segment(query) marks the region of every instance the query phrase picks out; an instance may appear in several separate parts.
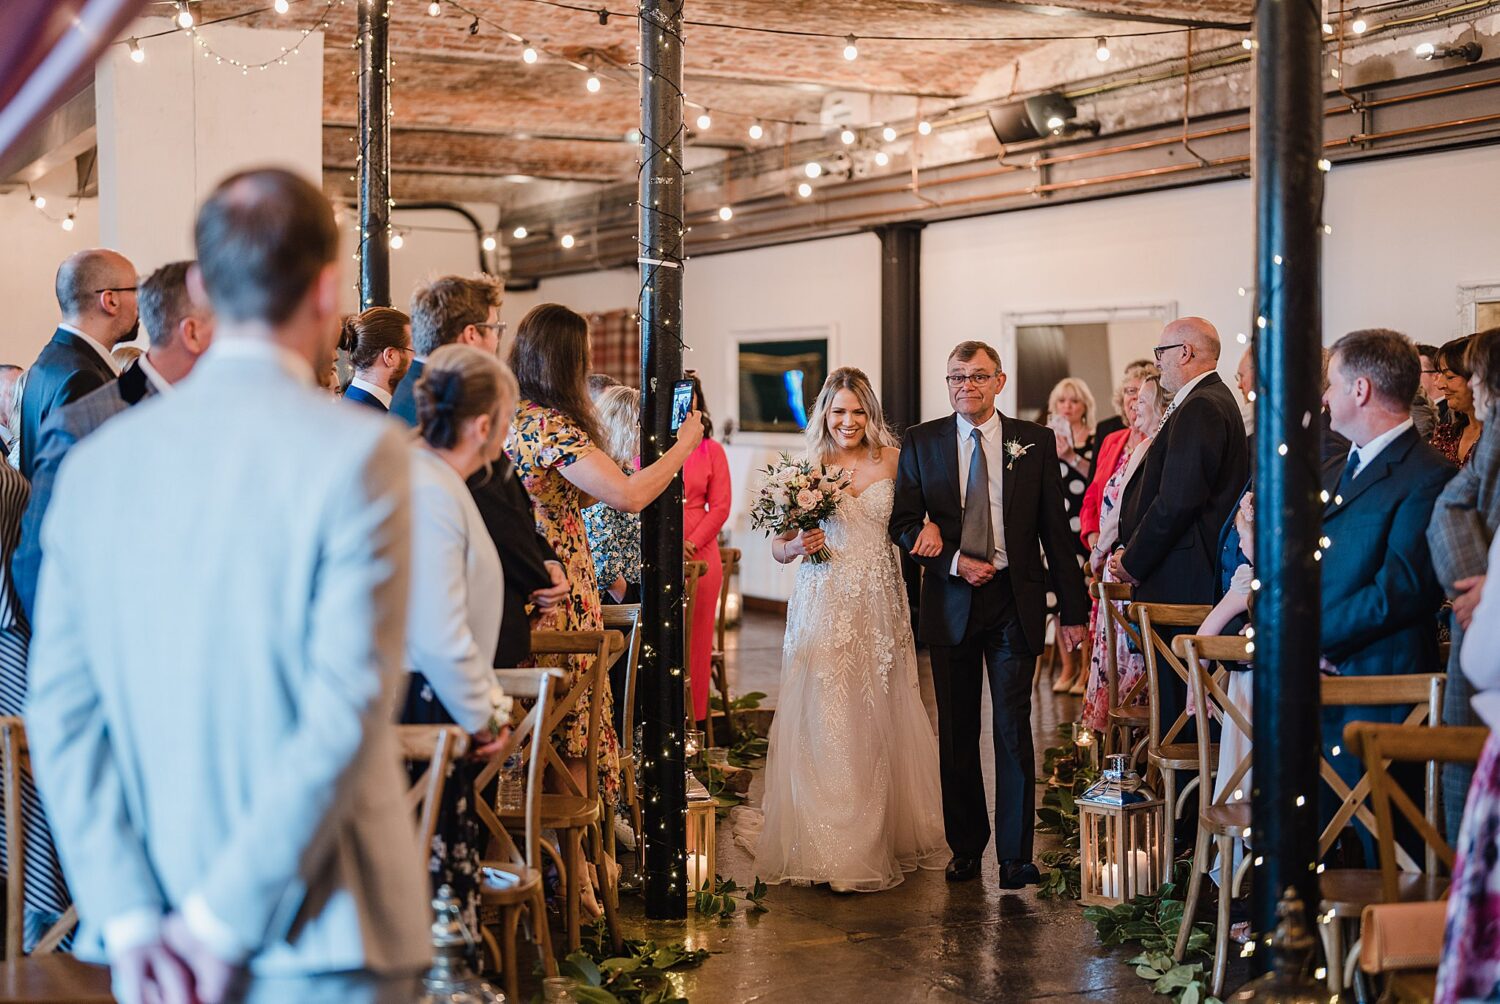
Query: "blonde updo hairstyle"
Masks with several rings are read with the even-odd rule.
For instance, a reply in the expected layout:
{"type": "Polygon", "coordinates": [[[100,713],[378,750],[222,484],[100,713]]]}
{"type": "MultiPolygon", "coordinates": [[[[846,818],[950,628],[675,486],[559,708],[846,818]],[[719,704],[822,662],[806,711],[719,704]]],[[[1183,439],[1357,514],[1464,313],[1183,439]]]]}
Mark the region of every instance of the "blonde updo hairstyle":
{"type": "Polygon", "coordinates": [[[640,392],[635,388],[619,384],[605,387],[597,396],[594,403],[604,440],[600,445],[606,454],[619,466],[628,472],[639,453],[640,429],[640,392]]]}
{"type": "Polygon", "coordinates": [[[855,395],[866,414],[865,441],[871,461],[879,461],[883,448],[899,448],[899,440],[886,424],[880,404],[866,375],[862,370],[852,367],[841,367],[829,374],[817,398],[805,432],[808,454],[813,459],[821,463],[833,456],[837,448],[827,425],[828,414],[835,396],[842,390],[848,390],[855,395]]]}
{"type": "Polygon", "coordinates": [[[425,442],[435,449],[450,449],[458,443],[463,425],[479,416],[488,415],[495,421],[515,409],[519,395],[517,382],[509,368],[494,355],[469,345],[454,343],[437,348],[428,358],[423,374],[415,388],[419,432],[425,442]]]}

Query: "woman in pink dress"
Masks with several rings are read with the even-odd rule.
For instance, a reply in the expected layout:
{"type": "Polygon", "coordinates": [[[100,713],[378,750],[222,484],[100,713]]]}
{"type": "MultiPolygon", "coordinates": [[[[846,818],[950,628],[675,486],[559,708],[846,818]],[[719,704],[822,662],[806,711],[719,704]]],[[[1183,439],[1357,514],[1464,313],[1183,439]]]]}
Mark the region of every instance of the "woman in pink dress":
{"type": "Polygon", "coordinates": [[[713,429],[700,382],[696,374],[689,374],[694,386],[693,409],[699,411],[703,420],[704,438],[684,464],[684,559],[703,561],[708,568],[697,584],[697,602],[692,627],[689,666],[693,704],[693,718],[700,723],[708,719],[711,684],[711,658],[715,634],[717,605],[723,577],[723,570],[717,538],[731,511],[731,482],[725,450],[712,437],[713,429]]]}

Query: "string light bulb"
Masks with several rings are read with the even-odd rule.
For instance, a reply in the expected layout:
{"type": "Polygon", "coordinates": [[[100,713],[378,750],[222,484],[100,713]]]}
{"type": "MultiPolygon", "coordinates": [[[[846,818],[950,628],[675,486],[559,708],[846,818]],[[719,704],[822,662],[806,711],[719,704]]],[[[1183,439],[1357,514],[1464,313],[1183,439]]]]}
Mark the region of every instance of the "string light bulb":
{"type": "Polygon", "coordinates": [[[1324,157],[1317,162],[1317,166],[1319,171],[1326,173],[1330,171],[1332,166],[1331,161],[1324,157]]]}
{"type": "Polygon", "coordinates": [[[813,186],[806,182],[801,182],[797,187],[797,192],[798,196],[805,199],[811,197],[813,190],[813,186]]]}
{"type": "Polygon", "coordinates": [[[74,215],[70,212],[61,222],[62,229],[65,231],[72,231],[74,228],[74,215]]]}
{"type": "Polygon", "coordinates": [[[518,226],[512,231],[512,235],[515,240],[524,240],[528,235],[528,231],[526,227],[522,226],[518,226]]]}
{"type": "Polygon", "coordinates": [[[32,201],[38,210],[44,209],[47,203],[47,201],[45,197],[41,195],[33,195],[32,201]]]}
{"type": "Polygon", "coordinates": [[[1107,62],[1111,57],[1111,52],[1108,46],[1108,42],[1106,37],[1101,36],[1096,41],[1096,57],[1099,62],[1107,62]]]}
{"type": "Polygon", "coordinates": [[[437,17],[441,15],[441,6],[438,0],[433,0],[429,4],[427,10],[428,15],[432,17],[437,17]]]}
{"type": "Polygon", "coordinates": [[[1255,49],[1255,42],[1251,37],[1247,36],[1241,40],[1242,48],[1248,51],[1255,49]]]}
{"type": "Polygon", "coordinates": [[[755,121],[748,127],[748,134],[751,140],[760,140],[764,134],[764,129],[759,121],[755,121]]]}
{"type": "Polygon", "coordinates": [[[706,131],[711,127],[712,121],[711,117],[706,109],[696,117],[696,125],[700,131],[706,131]]]}
{"type": "Polygon", "coordinates": [[[810,161],[804,167],[804,173],[807,178],[812,179],[817,179],[822,175],[823,171],[821,163],[814,161],[810,161]]]}
{"type": "Polygon", "coordinates": [[[599,79],[596,75],[591,74],[587,79],[585,86],[589,93],[598,93],[601,88],[601,83],[599,79]]]}
{"type": "Polygon", "coordinates": [[[1365,33],[1368,29],[1368,23],[1357,8],[1353,12],[1353,20],[1350,26],[1352,32],[1357,35],[1365,33]]]}
{"type": "Polygon", "coordinates": [[[485,251],[494,251],[497,247],[497,242],[494,235],[486,234],[482,241],[482,246],[485,251]]]}
{"type": "Polygon", "coordinates": [[[1333,25],[1326,21],[1322,23],[1322,30],[1325,35],[1331,35],[1334,31],[1333,25]]]}
{"type": "Polygon", "coordinates": [[[132,37],[128,41],[129,58],[134,62],[139,63],[143,62],[145,58],[145,54],[137,38],[132,37]]]}
{"type": "Polygon", "coordinates": [[[288,0],[274,0],[273,6],[276,13],[284,15],[289,12],[290,6],[288,0]]]}
{"type": "Polygon", "coordinates": [[[888,165],[890,161],[889,154],[882,150],[877,152],[874,159],[876,164],[883,167],[888,165]]]}
{"type": "Polygon", "coordinates": [[[926,120],[923,120],[918,123],[917,129],[920,134],[924,136],[931,135],[933,128],[930,122],[926,120]]]}
{"type": "Polygon", "coordinates": [[[538,54],[535,48],[528,44],[524,47],[522,55],[523,62],[529,64],[533,64],[537,62],[538,58],[538,54]]]}
{"type": "Polygon", "coordinates": [[[882,139],[887,142],[892,142],[896,140],[898,135],[897,131],[893,126],[887,125],[882,130],[882,139]]]}
{"type": "Polygon", "coordinates": [[[561,237],[560,242],[561,246],[565,249],[571,249],[575,244],[575,239],[572,234],[565,234],[561,237]]]}
{"type": "Polygon", "coordinates": [[[845,37],[845,45],[843,49],[843,56],[846,61],[855,61],[859,55],[856,37],[852,34],[845,37]]]}
{"type": "Polygon", "coordinates": [[[400,250],[404,245],[404,238],[400,231],[393,231],[389,239],[389,245],[392,250],[400,250]]]}
{"type": "Polygon", "coordinates": [[[176,22],[179,28],[186,29],[190,28],[194,25],[195,20],[186,0],[179,0],[177,7],[176,22]]]}
{"type": "Polygon", "coordinates": [[[856,139],[856,135],[853,130],[846,128],[841,130],[840,137],[841,142],[845,145],[852,145],[856,139]]]}
{"type": "Polygon", "coordinates": [[[734,214],[731,206],[726,205],[719,208],[717,215],[720,221],[727,222],[731,220],[734,214]]]}

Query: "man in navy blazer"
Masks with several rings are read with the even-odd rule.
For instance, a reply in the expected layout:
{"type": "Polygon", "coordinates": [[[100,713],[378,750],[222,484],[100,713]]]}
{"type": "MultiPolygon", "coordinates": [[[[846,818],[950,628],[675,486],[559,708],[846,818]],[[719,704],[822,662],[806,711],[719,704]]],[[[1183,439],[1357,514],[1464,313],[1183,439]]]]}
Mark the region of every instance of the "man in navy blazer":
{"type": "Polygon", "coordinates": [[[495,279],[485,276],[466,277],[449,274],[416,289],[411,300],[410,310],[415,357],[405,375],[396,387],[390,407],[390,413],[413,427],[418,425],[414,390],[423,373],[427,356],[441,346],[454,343],[469,344],[491,353],[498,353],[504,325],[498,320],[502,288],[495,279]]]}
{"type": "MultiPolygon", "coordinates": [[[[1353,331],[1334,344],[1324,399],[1335,431],[1351,440],[1351,451],[1324,466],[1324,487],[1328,494],[1323,521],[1321,654],[1341,677],[1440,672],[1436,616],[1444,595],[1434,571],[1426,533],[1437,497],[1456,469],[1419,435],[1409,414],[1421,374],[1417,350],[1403,334],[1383,329],[1353,331]]],[[[1323,753],[1351,786],[1364,773],[1360,759],[1347,751],[1331,752],[1343,743],[1343,727],[1351,721],[1402,722],[1409,707],[1325,707],[1322,717],[1323,753]]],[[[1332,791],[1322,785],[1325,819],[1332,815],[1332,791]]]]}
{"type": "Polygon", "coordinates": [[[137,277],[132,263],[122,255],[110,249],[90,249],[74,253],[59,266],[54,286],[63,321],[28,372],[22,393],[19,427],[21,473],[30,480],[43,423],[54,410],[76,400],[116,378],[119,372],[110,353],[116,344],[133,339],[138,328],[137,277]]]}

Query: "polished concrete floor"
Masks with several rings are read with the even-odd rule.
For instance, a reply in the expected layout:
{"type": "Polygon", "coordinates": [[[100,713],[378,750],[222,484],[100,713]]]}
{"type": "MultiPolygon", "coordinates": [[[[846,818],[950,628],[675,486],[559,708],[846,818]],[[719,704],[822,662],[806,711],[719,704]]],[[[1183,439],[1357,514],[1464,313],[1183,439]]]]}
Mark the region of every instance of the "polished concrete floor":
{"type": "MultiPolygon", "coordinates": [[[[997,889],[997,863],[991,858],[981,881],[950,886],[940,872],[917,872],[895,890],[869,895],[839,895],[825,888],[773,887],[765,900],[771,911],[759,916],[739,915],[724,923],[693,916],[686,927],[688,942],[716,953],[700,967],[681,974],[681,990],[696,1004],[786,1001],[838,1004],[845,1002],[971,1002],[1030,1001],[1163,1002],[1124,963],[1136,950],[1103,948],[1075,901],[1039,900],[1033,890],[1010,892],[997,889]]],[[[764,690],[774,706],[780,667],[782,618],[751,613],[730,644],[731,689],[736,693],[764,690]]],[[[1055,743],[1055,726],[1076,716],[1078,698],[1052,696],[1046,680],[1034,696],[1033,721],[1037,752],[1055,743]]],[[[720,825],[718,872],[747,886],[756,876],[754,859],[733,844],[727,825],[720,825]]],[[[664,941],[682,937],[681,924],[630,924],[664,941]]],[[[926,658],[922,660],[924,697],[935,720],[926,658]]],[[[626,913],[639,916],[639,900],[627,900],[626,913]]],[[[751,799],[759,795],[759,775],[751,799]]],[[[1039,850],[1048,838],[1039,834],[1039,850]]]]}

